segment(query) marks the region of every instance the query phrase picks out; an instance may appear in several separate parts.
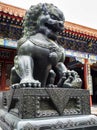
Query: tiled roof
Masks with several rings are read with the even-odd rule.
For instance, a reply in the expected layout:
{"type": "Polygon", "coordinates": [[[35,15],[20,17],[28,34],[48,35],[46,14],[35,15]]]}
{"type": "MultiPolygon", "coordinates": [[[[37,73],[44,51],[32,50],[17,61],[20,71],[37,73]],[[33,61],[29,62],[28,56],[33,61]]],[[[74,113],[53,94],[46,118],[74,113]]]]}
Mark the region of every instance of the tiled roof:
{"type": "MultiPolygon", "coordinates": [[[[94,29],[84,26],[70,22],[66,21],[65,24],[65,28],[68,30],[79,33],[94,37],[97,37],[97,30],[95,29],[94,29]]],[[[18,17],[24,18],[23,17],[25,14],[26,10],[21,8],[19,8],[15,6],[10,5],[0,2],[0,12],[4,12],[4,13],[18,17]]]]}
{"type": "Polygon", "coordinates": [[[84,26],[70,22],[66,21],[65,23],[65,27],[68,31],[69,30],[80,33],[85,34],[90,36],[97,37],[97,30],[95,29],[94,29],[84,26]]]}
{"type": "Polygon", "coordinates": [[[20,8],[10,5],[0,2],[0,12],[8,13],[8,14],[16,16],[23,17],[25,14],[26,10],[21,8],[20,8]]]}

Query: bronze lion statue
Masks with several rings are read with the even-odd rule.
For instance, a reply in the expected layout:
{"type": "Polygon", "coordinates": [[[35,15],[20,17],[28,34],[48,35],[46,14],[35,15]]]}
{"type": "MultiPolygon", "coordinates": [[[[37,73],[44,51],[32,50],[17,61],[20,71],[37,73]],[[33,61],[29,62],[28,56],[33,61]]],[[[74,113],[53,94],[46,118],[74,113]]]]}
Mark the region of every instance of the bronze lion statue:
{"type": "Polygon", "coordinates": [[[60,45],[59,45],[57,41],[57,37],[59,32],[64,30],[64,21],[65,21],[63,13],[55,6],[53,4],[49,4],[45,3],[44,4],[40,3],[37,5],[31,6],[29,10],[27,11],[25,16],[24,19],[23,28],[24,26],[23,32],[23,36],[18,42],[17,54],[15,58],[14,59],[14,66],[11,71],[11,81],[12,87],[20,86],[21,87],[77,87],[81,88],[81,82],[82,82],[77,73],[78,72],[68,70],[65,66],[64,64],[65,56],[64,48],[60,45]]]}

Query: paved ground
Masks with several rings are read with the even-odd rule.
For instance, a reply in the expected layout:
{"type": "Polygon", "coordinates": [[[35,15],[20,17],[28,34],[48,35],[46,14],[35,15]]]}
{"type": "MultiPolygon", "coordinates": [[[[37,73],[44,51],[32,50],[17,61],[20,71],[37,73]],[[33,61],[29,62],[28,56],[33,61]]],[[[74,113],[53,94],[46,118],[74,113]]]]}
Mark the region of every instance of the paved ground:
{"type": "Polygon", "coordinates": [[[97,115],[97,105],[93,105],[91,108],[91,114],[97,115]]]}

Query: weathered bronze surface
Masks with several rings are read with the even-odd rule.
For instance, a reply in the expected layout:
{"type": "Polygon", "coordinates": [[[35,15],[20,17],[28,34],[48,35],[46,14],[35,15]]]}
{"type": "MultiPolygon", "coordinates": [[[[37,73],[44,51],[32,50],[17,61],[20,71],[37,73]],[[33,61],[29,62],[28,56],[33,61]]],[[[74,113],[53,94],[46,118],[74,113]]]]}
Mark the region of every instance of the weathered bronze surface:
{"type": "Polygon", "coordinates": [[[46,4],[48,3],[43,4],[39,4],[31,7],[27,12],[24,19],[24,33],[22,38],[18,42],[17,56],[14,59],[14,66],[11,72],[11,86],[9,92],[2,92],[0,98],[0,127],[4,130],[97,130],[97,119],[94,115],[90,115],[89,93],[88,90],[82,90],[81,87],[82,81],[79,76],[78,73],[72,70],[68,70],[64,64],[65,56],[64,48],[57,43],[58,32],[63,31],[64,27],[64,16],[62,12],[58,8],[52,4],[46,4]]]}
{"type": "Polygon", "coordinates": [[[51,4],[45,4],[47,3],[43,4],[39,4],[35,6],[31,6],[31,7],[27,12],[24,18],[24,32],[23,36],[18,42],[17,56],[15,57],[14,62],[14,66],[12,70],[11,76],[11,80],[12,86],[13,88],[17,86],[17,84],[20,84],[20,87],[27,87],[25,86],[32,87],[55,87],[56,84],[58,88],[59,87],[75,87],[80,88],[82,82],[77,73],[78,72],[67,70],[67,69],[64,64],[65,56],[65,52],[61,45],[60,46],[57,42],[58,31],[59,32],[64,30],[64,16],[62,12],[55,6],[51,4]]]}

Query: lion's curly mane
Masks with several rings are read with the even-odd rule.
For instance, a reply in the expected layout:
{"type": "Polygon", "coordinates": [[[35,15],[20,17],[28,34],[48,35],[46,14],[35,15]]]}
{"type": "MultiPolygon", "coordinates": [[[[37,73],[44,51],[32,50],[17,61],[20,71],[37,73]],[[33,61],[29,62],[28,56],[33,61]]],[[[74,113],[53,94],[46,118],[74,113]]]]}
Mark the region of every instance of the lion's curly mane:
{"type": "Polygon", "coordinates": [[[50,14],[50,15],[54,14],[57,15],[58,14],[59,16],[59,9],[55,6],[52,4],[44,3],[40,3],[38,4],[33,6],[33,4],[28,11],[27,11],[25,16],[24,19],[24,24],[23,22],[24,31],[23,29],[24,36],[28,36],[28,37],[36,33],[37,33],[38,29],[37,31],[37,24],[38,18],[42,15],[50,14]]]}
{"type": "Polygon", "coordinates": [[[38,27],[39,17],[43,15],[45,16],[45,15],[49,14],[50,16],[54,15],[58,17],[62,17],[64,20],[64,16],[63,14],[57,7],[52,4],[44,3],[40,3],[36,5],[32,5],[26,13],[23,20],[24,21],[23,24],[23,36],[18,42],[18,49],[28,38],[29,40],[29,37],[39,32],[38,27]]]}

